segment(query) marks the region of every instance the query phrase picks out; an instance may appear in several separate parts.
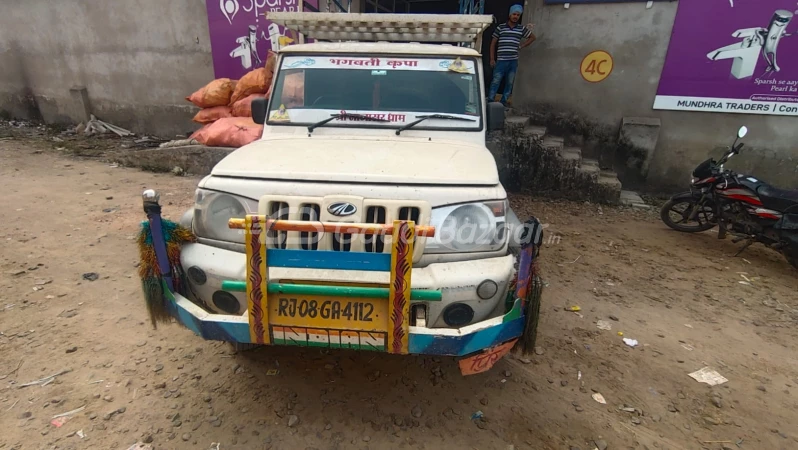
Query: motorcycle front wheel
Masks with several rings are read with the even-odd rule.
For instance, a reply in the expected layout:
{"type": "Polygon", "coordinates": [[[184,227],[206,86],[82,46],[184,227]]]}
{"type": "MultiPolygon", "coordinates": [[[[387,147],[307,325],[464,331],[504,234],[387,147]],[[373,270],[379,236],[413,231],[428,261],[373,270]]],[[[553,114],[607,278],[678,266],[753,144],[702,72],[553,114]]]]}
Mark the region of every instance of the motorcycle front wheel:
{"type": "Polygon", "coordinates": [[[663,206],[660,213],[661,219],[666,225],[675,230],[682,232],[690,232],[690,233],[707,231],[716,225],[714,218],[714,210],[711,205],[705,204],[698,206],[698,209],[691,219],[690,216],[697,204],[697,199],[688,193],[675,196],[663,206]]]}

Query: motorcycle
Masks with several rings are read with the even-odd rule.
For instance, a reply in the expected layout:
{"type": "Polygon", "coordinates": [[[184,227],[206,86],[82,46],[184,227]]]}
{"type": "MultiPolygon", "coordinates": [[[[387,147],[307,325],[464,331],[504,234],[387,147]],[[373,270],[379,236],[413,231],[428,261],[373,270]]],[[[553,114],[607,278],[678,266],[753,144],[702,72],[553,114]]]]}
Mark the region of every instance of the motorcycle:
{"type": "Polygon", "coordinates": [[[698,165],[693,172],[690,190],[675,195],[662,207],[660,214],[662,221],[673,230],[692,233],[706,231],[718,226],[718,239],[725,239],[728,234],[734,236],[733,243],[746,241],[735,256],[739,255],[752,244],[761,243],[783,254],[791,265],[798,269],[798,190],[785,190],[774,187],[752,176],[738,173],[724,168],[729,159],[740,153],[744,145],[740,140],[747,134],[748,128],[744,126],[739,129],[737,137],[729,150],[717,161],[711,158],[698,165]]]}

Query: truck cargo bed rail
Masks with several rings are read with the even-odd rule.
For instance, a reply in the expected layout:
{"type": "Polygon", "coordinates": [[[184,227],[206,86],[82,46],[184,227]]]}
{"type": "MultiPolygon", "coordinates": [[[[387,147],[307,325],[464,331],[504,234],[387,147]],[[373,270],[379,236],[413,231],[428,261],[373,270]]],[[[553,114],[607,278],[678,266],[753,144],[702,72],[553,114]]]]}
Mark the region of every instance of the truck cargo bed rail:
{"type": "Polygon", "coordinates": [[[466,43],[475,44],[478,50],[481,46],[482,32],[493,23],[493,15],[421,14],[308,13],[304,12],[267,12],[266,17],[271,21],[297,31],[307,38],[335,41],[382,41],[452,43],[466,43]]]}

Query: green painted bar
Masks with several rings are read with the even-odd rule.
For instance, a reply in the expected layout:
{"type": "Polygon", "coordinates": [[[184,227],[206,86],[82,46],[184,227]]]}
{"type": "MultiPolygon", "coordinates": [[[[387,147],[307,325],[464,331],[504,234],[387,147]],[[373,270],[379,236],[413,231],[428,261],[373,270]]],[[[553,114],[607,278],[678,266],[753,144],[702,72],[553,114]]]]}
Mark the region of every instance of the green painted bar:
{"type": "MultiPolygon", "coordinates": [[[[268,288],[269,293],[279,293],[297,295],[324,295],[340,297],[371,298],[389,298],[389,289],[385,288],[358,287],[309,285],[269,283],[268,288]]],[[[441,301],[442,295],[440,291],[423,290],[411,289],[411,301],[441,301]]],[[[246,292],[246,282],[240,281],[222,281],[222,289],[226,291],[237,292],[246,292]]]]}
{"type": "Polygon", "coordinates": [[[222,290],[230,292],[246,292],[246,282],[239,281],[223,280],[221,286],[222,290]]]}

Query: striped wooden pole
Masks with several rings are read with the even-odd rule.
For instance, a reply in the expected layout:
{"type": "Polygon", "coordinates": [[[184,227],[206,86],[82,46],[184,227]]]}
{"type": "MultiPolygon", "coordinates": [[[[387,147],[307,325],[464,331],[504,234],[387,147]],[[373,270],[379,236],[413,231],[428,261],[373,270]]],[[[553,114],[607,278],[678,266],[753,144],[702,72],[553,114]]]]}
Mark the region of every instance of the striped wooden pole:
{"type": "Polygon", "coordinates": [[[413,252],[415,237],[415,224],[411,221],[397,221],[393,225],[393,233],[391,258],[391,275],[389,287],[390,291],[389,299],[390,317],[388,335],[388,352],[398,354],[409,354],[409,331],[410,297],[413,252]]]}
{"type": "Polygon", "coordinates": [[[245,235],[247,266],[247,293],[251,342],[259,344],[266,344],[270,343],[267,296],[268,277],[266,249],[262,242],[265,232],[267,222],[263,216],[248,215],[245,224],[245,235]]]}

